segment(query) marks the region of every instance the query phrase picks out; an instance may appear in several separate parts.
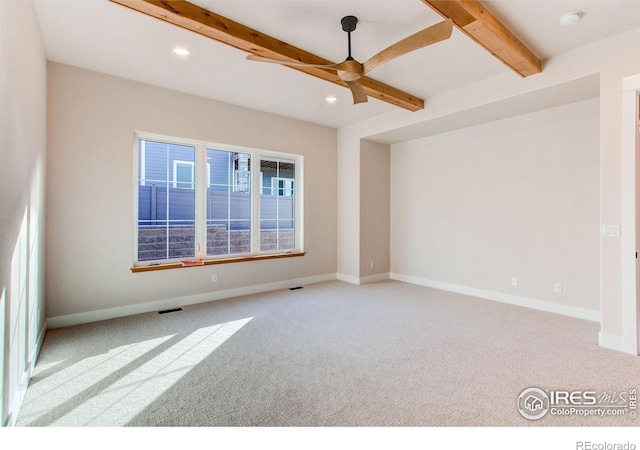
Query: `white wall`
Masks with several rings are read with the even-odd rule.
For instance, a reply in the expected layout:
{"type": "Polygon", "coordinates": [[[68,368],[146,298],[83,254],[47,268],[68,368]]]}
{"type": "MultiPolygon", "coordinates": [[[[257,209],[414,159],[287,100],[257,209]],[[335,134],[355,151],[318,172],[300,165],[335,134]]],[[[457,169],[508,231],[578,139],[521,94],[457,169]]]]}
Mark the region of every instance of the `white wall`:
{"type": "Polygon", "coordinates": [[[359,283],[360,241],[359,235],[360,231],[360,138],[343,134],[338,131],[337,172],[337,187],[338,191],[337,212],[338,223],[337,230],[337,245],[339,250],[337,256],[337,275],[340,280],[359,283]]]}
{"type": "Polygon", "coordinates": [[[374,281],[380,278],[388,278],[390,267],[390,150],[389,145],[363,140],[361,144],[360,161],[360,239],[360,270],[359,274],[361,281],[374,281]]]}
{"type": "Polygon", "coordinates": [[[599,101],[594,99],[391,146],[391,269],[395,276],[482,290],[546,302],[551,311],[558,304],[557,312],[570,307],[576,315],[599,318],[599,101]],[[554,283],[562,283],[562,294],[553,293],[554,283]],[[512,286],[512,277],[518,277],[518,287],[512,286]]]}
{"type": "Polygon", "coordinates": [[[1,0],[0,5],[0,246],[0,426],[14,423],[35,361],[44,330],[43,276],[44,260],[44,185],[46,137],[46,62],[39,28],[32,2],[1,0]]]}
{"type": "MultiPolygon", "coordinates": [[[[338,154],[359,154],[361,139],[383,139],[387,142],[402,142],[401,136],[404,129],[437,129],[443,120],[448,125],[454,125],[457,117],[464,119],[474,118],[476,124],[484,122],[473,112],[478,111],[490,112],[494,107],[506,104],[519,112],[540,110],[539,97],[547,99],[548,107],[560,105],[564,94],[559,87],[568,86],[574,101],[581,96],[574,88],[583,84],[590,90],[592,76],[598,77],[600,84],[599,160],[600,182],[599,224],[620,224],[622,220],[621,154],[623,78],[640,73],[640,27],[554,57],[543,62],[543,73],[523,79],[507,73],[428,98],[424,110],[410,114],[397,110],[339,129],[338,154]],[[558,99],[548,95],[552,91],[558,99]]],[[[622,276],[622,257],[624,252],[635,251],[631,248],[623,249],[620,238],[600,237],[599,296],[601,319],[600,345],[622,351],[625,323],[623,319],[622,276]]],[[[338,255],[339,261],[354,250],[351,243],[359,241],[359,228],[340,227],[338,255]]],[[[344,166],[341,178],[360,177],[360,169],[344,166]]],[[[349,194],[339,186],[338,198],[346,198],[349,194]]]]}
{"type": "Polygon", "coordinates": [[[210,300],[254,286],[273,286],[280,282],[336,277],[336,130],[150,86],[65,65],[49,62],[49,153],[47,201],[49,205],[47,216],[47,303],[49,322],[53,326],[132,313],[156,307],[210,300]],[[306,255],[301,257],[138,273],[131,273],[134,237],[133,212],[133,131],[139,131],[304,155],[304,239],[306,255]],[[218,283],[211,283],[211,273],[218,273],[218,283]]]}

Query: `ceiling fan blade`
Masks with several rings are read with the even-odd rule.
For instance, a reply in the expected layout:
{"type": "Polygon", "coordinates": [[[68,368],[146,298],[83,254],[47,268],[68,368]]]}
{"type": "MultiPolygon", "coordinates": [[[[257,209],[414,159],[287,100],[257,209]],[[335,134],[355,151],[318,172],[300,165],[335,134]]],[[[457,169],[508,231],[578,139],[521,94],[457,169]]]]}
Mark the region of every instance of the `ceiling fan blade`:
{"type": "Polygon", "coordinates": [[[296,66],[313,67],[338,70],[342,63],[336,64],[323,65],[309,64],[301,62],[294,62],[283,60],[268,58],[252,54],[248,54],[246,58],[247,60],[261,62],[272,63],[290,66],[296,66]]]}
{"type": "Polygon", "coordinates": [[[365,74],[376,67],[395,58],[424,47],[447,39],[451,36],[453,25],[451,18],[416,33],[393,44],[372,57],[363,64],[365,74]]]}
{"type": "Polygon", "coordinates": [[[354,104],[363,103],[368,101],[367,95],[362,86],[358,81],[345,81],[351,91],[353,96],[354,104]]]}

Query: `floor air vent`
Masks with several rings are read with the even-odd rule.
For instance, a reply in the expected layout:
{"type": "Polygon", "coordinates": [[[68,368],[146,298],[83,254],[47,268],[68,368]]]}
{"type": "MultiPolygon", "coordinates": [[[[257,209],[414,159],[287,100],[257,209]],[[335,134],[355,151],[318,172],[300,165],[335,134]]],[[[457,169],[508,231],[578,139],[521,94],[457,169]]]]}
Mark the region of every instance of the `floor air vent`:
{"type": "Polygon", "coordinates": [[[171,313],[175,312],[182,311],[182,308],[173,308],[175,309],[171,309],[160,311],[158,311],[158,314],[162,314],[171,313]]]}

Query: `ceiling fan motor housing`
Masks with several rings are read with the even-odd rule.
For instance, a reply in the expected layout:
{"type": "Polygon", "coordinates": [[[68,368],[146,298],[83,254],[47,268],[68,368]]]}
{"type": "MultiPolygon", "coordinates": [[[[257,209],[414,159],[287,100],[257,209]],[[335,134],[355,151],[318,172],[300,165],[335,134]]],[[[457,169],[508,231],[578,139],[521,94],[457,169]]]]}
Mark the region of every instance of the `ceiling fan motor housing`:
{"type": "Polygon", "coordinates": [[[363,72],[363,68],[362,64],[354,60],[348,60],[343,62],[341,66],[342,70],[338,70],[338,77],[344,81],[355,81],[361,78],[363,72]]]}

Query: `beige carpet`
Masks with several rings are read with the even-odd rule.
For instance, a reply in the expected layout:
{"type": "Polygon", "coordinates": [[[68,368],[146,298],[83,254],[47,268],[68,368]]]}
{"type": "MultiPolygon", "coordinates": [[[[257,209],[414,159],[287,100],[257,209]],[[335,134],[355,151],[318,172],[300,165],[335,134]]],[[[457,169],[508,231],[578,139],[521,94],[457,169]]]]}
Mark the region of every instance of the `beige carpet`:
{"type": "Polygon", "coordinates": [[[358,286],[336,281],[306,286],[299,290],[284,290],[186,307],[182,311],[161,315],[153,313],[48,331],[18,422],[18,426],[376,426],[637,426],[640,422],[628,415],[611,417],[551,416],[531,422],[520,415],[515,404],[522,390],[534,386],[546,390],[591,390],[611,396],[640,386],[640,358],[600,348],[597,343],[599,324],[393,281],[358,286]]]}

